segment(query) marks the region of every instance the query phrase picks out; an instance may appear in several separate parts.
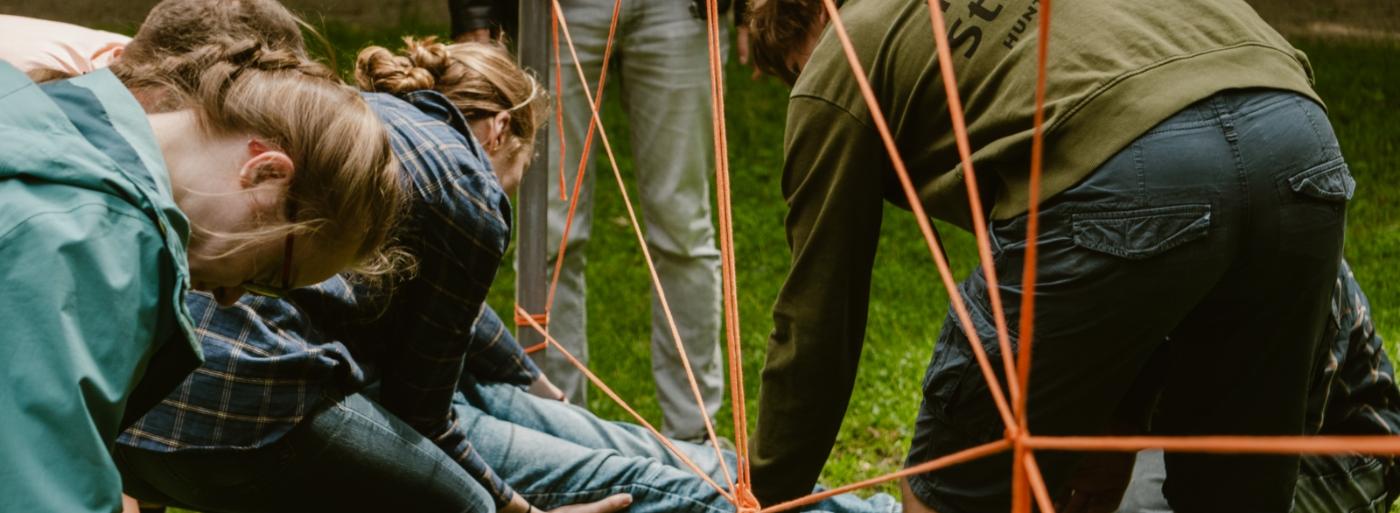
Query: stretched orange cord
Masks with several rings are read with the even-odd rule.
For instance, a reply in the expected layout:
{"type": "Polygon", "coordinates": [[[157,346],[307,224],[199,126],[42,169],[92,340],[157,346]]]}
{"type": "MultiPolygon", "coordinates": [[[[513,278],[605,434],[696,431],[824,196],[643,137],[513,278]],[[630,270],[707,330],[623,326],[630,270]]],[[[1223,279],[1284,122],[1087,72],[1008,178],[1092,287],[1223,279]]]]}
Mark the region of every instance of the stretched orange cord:
{"type": "Polygon", "coordinates": [[[759,513],[774,513],[814,504],[831,497],[917,474],[930,472],[1006,451],[1012,446],[1008,440],[998,440],[957,452],[885,475],[792,500],[764,508],[759,513]]]}
{"type": "MultiPolygon", "coordinates": [[[[592,123],[597,129],[643,256],[649,272],[651,280],[678,353],[695,401],[699,410],[706,413],[702,416],[709,440],[717,440],[712,421],[706,409],[690,362],[654,262],[639,223],[624,180],[619,170],[615,156],[601,121],[598,102],[593,99],[576,52],[576,48],[570,34],[567,19],[557,0],[552,0],[553,8],[558,14],[561,29],[575,66],[585,97],[588,101],[592,123]]],[[[713,448],[727,482],[734,488],[734,480],[726,462],[723,457],[718,443],[713,443],[713,448]]]]}
{"type": "MultiPolygon", "coordinates": [[[[546,343],[550,344],[575,366],[595,385],[626,411],[641,425],[645,428],[676,457],[727,500],[732,503],[736,503],[734,496],[728,493],[692,460],[676,447],[670,439],[663,435],[650,423],[638,413],[581,362],[556,341],[541,325],[535,322],[529,313],[517,305],[516,310],[517,316],[528,320],[529,325],[545,338],[546,343]]],[[[717,462],[723,468],[725,463],[722,457],[717,462]]]]}
{"type": "MultiPolygon", "coordinates": [[[[1080,451],[1135,451],[1151,448],[1187,452],[1275,454],[1338,454],[1357,453],[1400,456],[1400,436],[1221,436],[1121,437],[1031,436],[1027,423],[1027,400],[1033,340],[1039,204],[1044,145],[1044,121],[1051,0],[1042,0],[1037,53],[1037,76],[1026,247],[1020,320],[1020,349],[1013,367],[1008,335],[972,165],[966,129],[940,10],[929,0],[931,21],[974,219],[981,267],[988,280],[1011,400],[1010,405],[997,380],[952,277],[948,263],[914,189],[873,92],[832,0],[822,2],[865,100],[948,293],[952,310],[961,323],[1006,429],[1005,438],[931,460],[888,474],[760,509],[751,494],[734,253],[732,216],[717,7],[714,0],[707,0],[708,32],[716,161],[716,179],[728,355],[738,461],[738,481],[731,480],[728,493],[557,342],[539,322],[543,315],[531,315],[517,305],[516,323],[529,324],[546,338],[543,345],[552,345],[712,487],[741,511],[774,513],[813,504],[830,497],[901,478],[942,469],[1009,450],[1013,452],[1012,512],[1030,513],[1033,501],[1043,513],[1055,510],[1033,450],[1080,451]]],[[[595,127],[600,135],[681,356],[696,399],[703,409],[697,386],[603,127],[598,110],[614,33],[611,29],[596,101],[589,97],[592,121],[582,154],[586,155],[595,127]]],[[[575,50],[557,0],[553,0],[555,14],[572,54],[575,50]]],[[[567,222],[572,221],[584,168],[581,161],[567,222]]],[[[551,304],[565,245],[562,241],[549,296],[551,304]]],[[[585,79],[575,53],[574,58],[581,83],[585,79]]],[[[615,30],[619,5],[615,4],[613,24],[615,30]]],[[[706,431],[715,436],[707,416],[706,431]]]]}
{"type": "MultiPolygon", "coordinates": [[[[989,389],[1007,432],[1012,434],[1018,429],[1005,396],[990,364],[962,297],[958,291],[946,258],[936,240],[929,220],[898,151],[876,98],[839,15],[839,11],[832,0],[822,0],[833,28],[840,42],[863,97],[871,113],[872,119],[891,159],[892,165],[911,209],[938,268],[942,281],[949,296],[951,306],[958,318],[989,389]]],[[[959,129],[961,123],[954,123],[955,130],[959,129]]]]}
{"type": "MultiPolygon", "coordinates": [[[[569,236],[575,216],[586,171],[595,131],[595,126],[590,122],[585,138],[574,183],[573,192],[568,199],[569,205],[546,298],[545,309],[545,317],[551,311],[556,294],[562,267],[567,250],[569,236]]],[[[563,105],[562,59],[558,39],[558,28],[562,11],[551,8],[552,28],[555,46],[556,119],[560,147],[559,166],[560,199],[564,201],[566,160],[565,129],[563,125],[563,105]]],[[[621,0],[615,0],[609,31],[609,35],[606,43],[594,103],[601,103],[621,6],[621,0]]],[[[541,342],[524,349],[526,353],[533,353],[546,349],[548,344],[541,342]]],[[[583,87],[587,91],[586,82],[583,87]]]]}
{"type": "MultiPolygon", "coordinates": [[[[1015,402],[1015,414],[1019,422],[1019,432],[1024,436],[1029,434],[1027,409],[1031,360],[1034,337],[1035,298],[1037,277],[1039,212],[1044,145],[1044,106],[1046,98],[1048,53],[1052,0],[1042,0],[1037,43],[1037,71],[1028,203],[1026,241],[1022,279],[1022,291],[1019,327],[1019,350],[1017,365],[1018,381],[1025,392],[1015,402]]],[[[1038,468],[1032,469],[1030,465],[1013,465],[1012,496],[1012,513],[1030,513],[1030,505],[1027,496],[1027,487],[1036,487],[1037,499],[1044,490],[1043,480],[1039,475],[1038,468]],[[1030,477],[1026,474],[1033,470],[1036,476],[1030,477]]],[[[1016,444],[1014,461],[1036,462],[1022,440],[1016,444]]],[[[1048,511],[1043,504],[1042,511],[1048,511]]]]}
{"type": "MultiPolygon", "coordinates": [[[[551,310],[555,298],[563,264],[567,250],[569,235],[573,224],[596,128],[601,130],[601,125],[589,124],[580,154],[580,158],[567,214],[546,299],[546,312],[551,310]]],[[[621,0],[615,0],[596,90],[596,96],[590,103],[596,112],[596,105],[601,104],[620,14],[621,0]]],[[[563,111],[562,69],[562,55],[556,52],[556,76],[559,86],[559,112],[563,111]]],[[[569,39],[569,49],[579,72],[580,82],[585,95],[589,95],[588,86],[571,39],[569,39]]],[[[561,148],[560,179],[562,184],[565,161],[563,154],[564,131],[561,117],[560,124],[560,136],[561,148]]],[[[554,20],[560,23],[565,16],[556,2],[551,12],[554,20]]],[[[565,34],[567,39],[567,25],[564,21],[565,34]]]]}
{"type": "Polygon", "coordinates": [[[712,123],[714,134],[717,198],[720,229],[720,245],[723,289],[723,308],[725,319],[732,415],[734,424],[734,437],[738,476],[734,491],[741,512],[757,510],[759,505],[751,490],[749,464],[747,415],[743,376],[740,322],[737,295],[737,280],[733,231],[733,223],[727,140],[727,127],[724,115],[724,92],[723,69],[719,31],[719,14],[716,0],[709,0],[707,4],[708,38],[712,96],[712,123]]]}
{"type": "MultiPolygon", "coordinates": [[[[969,139],[952,59],[951,48],[948,42],[942,13],[937,0],[928,0],[927,4],[931,19],[931,26],[937,49],[937,58],[946,95],[956,144],[963,170],[963,179],[968,195],[973,228],[981,266],[986,282],[1009,392],[1013,403],[1020,397],[1020,387],[1013,369],[1012,354],[996,269],[994,265],[981,198],[974,170],[969,139]]],[[[873,94],[869,98],[875,100],[873,94]]]]}

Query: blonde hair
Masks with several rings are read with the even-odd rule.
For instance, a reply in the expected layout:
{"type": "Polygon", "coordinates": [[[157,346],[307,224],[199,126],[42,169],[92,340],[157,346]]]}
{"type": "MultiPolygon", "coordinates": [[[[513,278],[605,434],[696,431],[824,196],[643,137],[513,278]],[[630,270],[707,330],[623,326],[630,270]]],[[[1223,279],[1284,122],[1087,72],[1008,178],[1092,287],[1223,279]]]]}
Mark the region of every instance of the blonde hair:
{"type": "Polygon", "coordinates": [[[129,88],[157,88],[163,92],[163,108],[193,110],[202,130],[212,135],[251,133],[290,156],[296,171],[286,192],[287,218],[296,222],[273,223],[263,219],[263,228],[228,236],[243,240],[241,246],[282,238],[289,233],[339,247],[354,240],[355,271],[365,275],[383,275],[405,264],[402,253],[388,248],[394,226],[405,206],[408,192],[399,175],[386,130],[356,90],[340,82],[329,69],[284,49],[270,49],[257,41],[223,41],[151,63],[118,62],[112,69],[129,88]]]}
{"type": "Polygon", "coordinates": [[[121,59],[151,62],[170,56],[178,56],[213,42],[218,38],[252,39],[270,48],[290,50],[303,56],[304,42],[301,30],[305,24],[277,0],[163,0],[152,8],[123,53],[121,59]]]}
{"type": "Polygon", "coordinates": [[[485,43],[468,42],[448,45],[438,43],[434,37],[419,39],[405,36],[403,49],[397,54],[379,46],[371,46],[360,51],[356,59],[355,78],[360,88],[367,91],[392,93],[398,95],[420,90],[433,90],[445,95],[467,119],[476,119],[493,116],[501,112],[511,112],[506,150],[511,159],[533,156],[535,134],[548,109],[548,96],[532,75],[518,66],[509,52],[499,42],[485,43]]]}

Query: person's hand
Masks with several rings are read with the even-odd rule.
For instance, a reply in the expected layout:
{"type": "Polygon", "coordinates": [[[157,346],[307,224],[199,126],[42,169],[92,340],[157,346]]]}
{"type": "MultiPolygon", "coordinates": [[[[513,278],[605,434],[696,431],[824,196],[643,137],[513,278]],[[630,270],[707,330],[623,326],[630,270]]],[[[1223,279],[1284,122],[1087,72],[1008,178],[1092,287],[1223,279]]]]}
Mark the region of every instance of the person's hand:
{"type": "Polygon", "coordinates": [[[480,28],[478,29],[470,30],[459,34],[454,37],[454,41],[458,43],[472,42],[479,43],[491,43],[491,32],[490,28],[480,28]]]}
{"type": "MultiPolygon", "coordinates": [[[[567,505],[551,510],[550,513],[610,513],[620,511],[630,506],[633,500],[631,494],[616,494],[596,502],[567,505]]],[[[508,504],[500,509],[500,513],[544,513],[544,511],[534,507],[527,502],[517,492],[508,504]]]]}
{"type": "Polygon", "coordinates": [[[567,403],[567,398],[563,392],[558,388],[541,372],[540,376],[531,383],[528,389],[529,393],[538,397],[565,402],[567,403]]]}
{"type": "Polygon", "coordinates": [[[565,506],[551,510],[551,513],[610,513],[623,510],[630,506],[633,500],[631,494],[617,494],[592,503],[576,504],[565,506]]]}
{"type": "MultiPolygon", "coordinates": [[[[750,34],[748,26],[741,26],[737,28],[737,38],[736,49],[740,63],[743,65],[750,65],[750,34]]],[[[751,79],[756,80],[761,77],[761,73],[755,65],[752,71],[751,79]]]]}

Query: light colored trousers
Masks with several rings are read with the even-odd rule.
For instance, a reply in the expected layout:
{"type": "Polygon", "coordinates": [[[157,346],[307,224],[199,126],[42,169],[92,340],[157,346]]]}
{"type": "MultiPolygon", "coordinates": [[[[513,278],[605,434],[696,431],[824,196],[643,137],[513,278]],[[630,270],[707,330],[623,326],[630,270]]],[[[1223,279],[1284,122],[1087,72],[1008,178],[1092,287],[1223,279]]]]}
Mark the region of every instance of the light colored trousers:
{"type": "MultiPolygon", "coordinates": [[[[690,0],[623,0],[605,95],[620,94],[628,118],[642,220],[647,243],[710,417],[721,405],[724,387],[718,338],[720,318],[719,258],[711,218],[709,178],[714,166],[706,24],[690,13],[690,0]]],[[[600,172],[607,188],[614,187],[610,169],[592,163],[603,151],[600,139],[595,135],[550,319],[550,333],[584,363],[588,362],[585,271],[591,226],[594,184],[600,172]]],[[[691,391],[655,288],[652,292],[652,367],[663,418],[663,433],[675,438],[693,440],[704,436],[703,417],[691,391]]],[[[596,89],[614,3],[607,0],[565,0],[562,7],[590,89],[596,89]]],[[[567,192],[572,193],[583,141],[591,119],[587,101],[566,47],[563,52],[567,192]]],[[[534,359],[574,404],[586,405],[587,382],[580,372],[556,351],[545,350],[534,359]]],[[[568,202],[559,200],[558,165],[550,166],[549,265],[552,270],[567,216],[568,202]]],[[[551,155],[558,155],[558,147],[552,144],[551,155]]]]}

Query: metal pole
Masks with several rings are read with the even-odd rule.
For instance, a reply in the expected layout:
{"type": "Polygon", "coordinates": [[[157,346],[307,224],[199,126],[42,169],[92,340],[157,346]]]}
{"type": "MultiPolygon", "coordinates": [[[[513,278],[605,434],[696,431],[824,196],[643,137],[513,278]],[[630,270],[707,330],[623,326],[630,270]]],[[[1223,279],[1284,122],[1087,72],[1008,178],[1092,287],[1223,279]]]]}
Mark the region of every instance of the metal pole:
{"type": "MultiPolygon", "coordinates": [[[[557,157],[552,151],[551,126],[544,122],[538,129],[536,136],[536,154],[522,180],[518,197],[519,213],[517,228],[517,272],[516,299],[518,304],[532,314],[543,314],[546,306],[548,257],[547,242],[548,202],[550,170],[557,157]]],[[[549,36],[550,19],[549,2],[538,0],[519,0],[519,15],[518,54],[521,65],[534,73],[541,88],[552,84],[549,36]]],[[[520,344],[527,347],[543,341],[543,337],[534,329],[526,325],[517,327],[517,338],[520,344]]]]}

